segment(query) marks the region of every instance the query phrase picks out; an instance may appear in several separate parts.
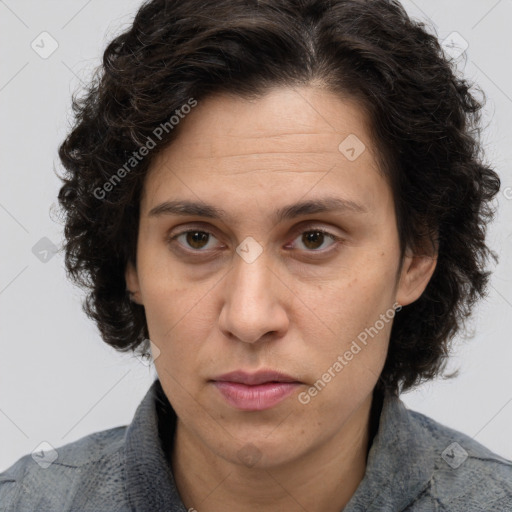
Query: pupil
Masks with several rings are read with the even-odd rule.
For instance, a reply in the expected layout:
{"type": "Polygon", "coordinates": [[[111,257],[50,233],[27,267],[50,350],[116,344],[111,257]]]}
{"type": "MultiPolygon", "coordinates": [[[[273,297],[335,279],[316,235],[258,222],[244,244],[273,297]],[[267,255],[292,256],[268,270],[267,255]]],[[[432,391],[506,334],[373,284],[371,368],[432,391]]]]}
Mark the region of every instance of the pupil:
{"type": "Polygon", "coordinates": [[[194,248],[198,248],[202,247],[201,243],[203,242],[207,242],[208,236],[208,234],[203,232],[190,232],[188,233],[187,234],[187,242],[190,246],[194,248]]]}
{"type": "Polygon", "coordinates": [[[309,248],[316,248],[310,246],[310,242],[312,242],[314,247],[315,245],[315,240],[317,243],[319,238],[320,240],[320,244],[317,246],[321,246],[321,243],[323,240],[323,233],[319,232],[310,232],[305,235],[306,239],[305,245],[309,248]]]}

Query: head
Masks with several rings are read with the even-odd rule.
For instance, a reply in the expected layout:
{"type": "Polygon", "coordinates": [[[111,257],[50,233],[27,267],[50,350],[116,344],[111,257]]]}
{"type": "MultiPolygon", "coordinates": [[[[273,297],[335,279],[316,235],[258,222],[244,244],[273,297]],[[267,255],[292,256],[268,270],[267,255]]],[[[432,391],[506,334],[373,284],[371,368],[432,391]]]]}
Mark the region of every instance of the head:
{"type": "Polygon", "coordinates": [[[99,71],[84,97],[74,101],[76,124],[58,151],[67,172],[58,198],[66,214],[66,267],[71,278],[88,290],[84,309],[97,324],[104,341],[120,351],[145,351],[150,338],[160,352],[154,364],[173,407],[185,418],[194,403],[222,417],[236,413],[215,403],[208,381],[230,370],[269,367],[291,374],[303,383],[301,398],[285,406],[311,427],[308,433],[315,440],[318,412],[336,430],[375,387],[397,394],[442,373],[453,337],[463,326],[476,300],[484,294],[488,277],[485,265],[491,253],[485,242],[485,228],[493,213],[489,203],[499,189],[499,177],[482,162],[478,123],[481,106],[466,81],[456,75],[436,39],[421,23],[411,21],[397,1],[362,0],[172,1],[155,0],[142,5],[131,27],[108,45],[99,71]],[[321,393],[308,392],[327,373],[321,393]],[[342,369],[333,368],[340,355],[345,355],[342,369]]]}

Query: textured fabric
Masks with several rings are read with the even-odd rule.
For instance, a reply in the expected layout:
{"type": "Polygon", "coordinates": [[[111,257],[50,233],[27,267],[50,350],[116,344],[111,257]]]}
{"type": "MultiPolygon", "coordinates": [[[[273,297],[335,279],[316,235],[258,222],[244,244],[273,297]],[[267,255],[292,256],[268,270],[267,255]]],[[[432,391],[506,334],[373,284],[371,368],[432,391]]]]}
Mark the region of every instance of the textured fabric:
{"type": "MultiPolygon", "coordinates": [[[[176,416],[159,383],[156,379],[139,406],[130,425],[97,432],[56,449],[59,457],[44,470],[28,453],[0,475],[0,512],[48,512],[52,511],[95,512],[125,511],[138,512],[188,512],[179,498],[167,456],[172,446],[176,416]]],[[[378,429],[368,454],[366,473],[355,493],[342,512],[512,512],[512,462],[501,457],[462,433],[442,425],[427,416],[407,409],[400,399],[386,395],[383,400],[378,429]]]]}

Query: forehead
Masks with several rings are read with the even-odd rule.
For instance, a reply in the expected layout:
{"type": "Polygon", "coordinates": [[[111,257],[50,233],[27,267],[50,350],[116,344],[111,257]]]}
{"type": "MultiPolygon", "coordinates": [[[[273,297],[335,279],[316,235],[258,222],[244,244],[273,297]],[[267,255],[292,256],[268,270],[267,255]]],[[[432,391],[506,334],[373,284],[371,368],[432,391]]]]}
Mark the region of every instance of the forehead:
{"type": "Polygon", "coordinates": [[[375,149],[369,135],[367,117],[356,101],[344,99],[324,89],[304,87],[273,89],[258,99],[247,99],[230,95],[215,95],[201,101],[180,123],[176,139],[156,157],[146,178],[144,200],[146,211],[154,207],[157,201],[162,201],[173,191],[187,192],[191,199],[200,199],[203,194],[218,195],[220,199],[239,194],[249,194],[266,189],[269,194],[284,191],[302,195],[316,183],[323,181],[320,188],[343,184],[349,193],[366,192],[369,200],[375,192],[376,181],[382,180],[375,156],[375,149]]]}
{"type": "Polygon", "coordinates": [[[181,123],[176,142],[185,152],[194,149],[194,157],[213,157],[228,153],[234,149],[233,145],[243,141],[245,150],[257,152],[262,149],[261,142],[265,143],[265,148],[280,150],[284,141],[293,150],[304,151],[304,143],[313,144],[320,150],[331,150],[338,147],[340,136],[353,134],[363,139],[368,137],[367,117],[359,104],[353,99],[344,99],[332,92],[313,87],[271,89],[258,99],[248,99],[233,95],[217,94],[199,102],[197,106],[181,123]]]}

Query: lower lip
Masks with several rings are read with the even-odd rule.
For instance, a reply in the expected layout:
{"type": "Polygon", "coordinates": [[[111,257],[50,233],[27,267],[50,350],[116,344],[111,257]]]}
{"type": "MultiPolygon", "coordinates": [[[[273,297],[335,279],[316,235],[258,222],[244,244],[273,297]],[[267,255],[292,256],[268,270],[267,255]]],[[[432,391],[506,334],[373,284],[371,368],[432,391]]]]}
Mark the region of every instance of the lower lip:
{"type": "Polygon", "coordinates": [[[289,396],[296,390],[300,383],[296,382],[275,382],[256,385],[247,385],[239,383],[223,381],[214,381],[213,383],[221,393],[229,404],[241,410],[264,410],[274,406],[289,396]]]}

